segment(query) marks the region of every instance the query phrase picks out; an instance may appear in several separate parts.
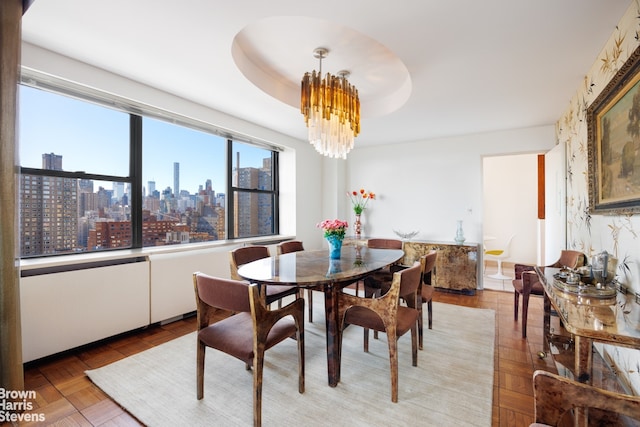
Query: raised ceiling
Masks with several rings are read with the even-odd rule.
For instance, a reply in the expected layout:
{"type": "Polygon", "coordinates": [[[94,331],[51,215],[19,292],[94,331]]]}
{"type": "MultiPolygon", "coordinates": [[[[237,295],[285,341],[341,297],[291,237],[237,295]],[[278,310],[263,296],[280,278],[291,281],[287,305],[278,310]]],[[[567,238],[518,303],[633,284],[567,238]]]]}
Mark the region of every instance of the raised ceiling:
{"type": "Polygon", "coordinates": [[[559,118],[632,0],[547,0],[525,1],[501,0],[409,0],[397,2],[386,0],[326,0],[320,3],[297,0],[108,0],[35,0],[23,18],[22,40],[299,139],[306,139],[306,129],[297,104],[301,75],[319,67],[312,50],[322,46],[332,51],[323,62],[323,72],[351,71],[349,81],[359,89],[362,106],[362,132],[356,139],[356,147],[553,124],[559,118]]]}

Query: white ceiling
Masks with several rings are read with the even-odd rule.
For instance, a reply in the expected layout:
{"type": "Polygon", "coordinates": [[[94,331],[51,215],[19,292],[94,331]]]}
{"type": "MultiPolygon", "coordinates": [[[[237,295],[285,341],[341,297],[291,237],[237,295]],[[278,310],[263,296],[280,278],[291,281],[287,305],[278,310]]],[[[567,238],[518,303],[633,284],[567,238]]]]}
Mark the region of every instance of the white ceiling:
{"type": "Polygon", "coordinates": [[[306,128],[296,103],[302,74],[319,67],[312,50],[324,46],[331,51],[323,63],[323,73],[350,70],[349,81],[359,89],[362,106],[362,130],[355,147],[552,124],[560,117],[632,0],[327,0],[316,2],[299,0],[36,0],[23,17],[23,40],[291,136],[306,140],[306,128]]]}

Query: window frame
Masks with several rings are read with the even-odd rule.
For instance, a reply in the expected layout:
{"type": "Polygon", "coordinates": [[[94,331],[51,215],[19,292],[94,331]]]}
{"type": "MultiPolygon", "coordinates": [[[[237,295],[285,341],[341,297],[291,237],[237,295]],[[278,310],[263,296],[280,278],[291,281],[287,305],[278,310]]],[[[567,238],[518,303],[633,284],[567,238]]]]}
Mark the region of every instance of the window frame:
{"type": "MultiPolygon", "coordinates": [[[[142,174],[143,156],[143,119],[146,117],[164,121],[171,124],[215,135],[226,139],[226,174],[227,178],[225,200],[225,238],[216,242],[231,241],[241,239],[278,236],[280,227],[279,220],[279,166],[278,155],[282,148],[270,142],[245,136],[239,133],[233,133],[216,125],[134,102],[130,100],[37,72],[23,67],[18,86],[22,85],[46,91],[128,114],[130,118],[129,127],[129,176],[96,174],[84,171],[63,171],[19,166],[19,175],[28,175],[114,182],[128,183],[131,187],[131,246],[124,248],[103,249],[98,251],[87,251],[93,253],[132,249],[149,249],[143,245],[143,178],[142,174]],[[272,164],[271,190],[237,188],[232,185],[233,165],[232,147],[234,143],[246,144],[271,151],[272,164]],[[273,222],[272,233],[253,236],[236,237],[232,231],[234,227],[234,197],[237,191],[271,195],[273,201],[272,212],[273,222]]],[[[20,253],[20,259],[33,259],[76,254],[71,252],[58,254],[43,254],[23,257],[20,253]]]]}
{"type": "Polygon", "coordinates": [[[279,235],[279,151],[272,151],[271,161],[272,165],[271,186],[271,190],[255,189],[233,186],[233,142],[244,143],[244,141],[229,139],[227,141],[227,187],[226,193],[227,239],[232,240],[241,239],[261,236],[243,236],[241,237],[235,236],[235,202],[234,203],[236,194],[243,193],[270,195],[272,199],[273,232],[271,236],[279,235]]]}

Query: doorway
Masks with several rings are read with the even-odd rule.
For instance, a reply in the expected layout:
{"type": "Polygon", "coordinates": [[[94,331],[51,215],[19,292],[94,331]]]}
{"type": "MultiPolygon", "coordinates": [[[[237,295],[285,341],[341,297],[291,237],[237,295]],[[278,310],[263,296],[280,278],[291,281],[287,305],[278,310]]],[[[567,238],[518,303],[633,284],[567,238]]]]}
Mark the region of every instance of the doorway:
{"type": "MultiPolygon", "coordinates": [[[[538,216],[538,153],[521,154],[483,157],[483,241],[488,249],[502,249],[512,235],[514,236],[510,246],[509,256],[503,260],[503,273],[510,278],[514,278],[513,263],[537,264],[541,238],[540,223],[538,216]]],[[[505,280],[489,279],[483,270],[482,284],[484,289],[512,290],[511,279],[505,280]]],[[[486,268],[496,270],[496,265],[486,265],[486,268]]]]}

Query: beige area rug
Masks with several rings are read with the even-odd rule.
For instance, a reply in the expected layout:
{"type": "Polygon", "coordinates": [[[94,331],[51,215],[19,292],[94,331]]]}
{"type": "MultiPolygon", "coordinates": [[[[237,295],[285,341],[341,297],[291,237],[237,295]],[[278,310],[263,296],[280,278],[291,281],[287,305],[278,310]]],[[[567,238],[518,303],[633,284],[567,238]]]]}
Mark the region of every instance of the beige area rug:
{"type": "MultiPolygon", "coordinates": [[[[289,340],[269,350],[266,355],[263,388],[263,426],[378,426],[403,425],[446,426],[490,426],[492,418],[495,312],[488,309],[476,309],[434,302],[434,325],[432,330],[425,329],[424,350],[419,351],[418,367],[411,367],[410,336],[402,336],[399,342],[399,403],[393,404],[390,398],[390,378],[386,335],[381,334],[379,340],[370,339],[370,353],[362,351],[362,328],[348,327],[344,335],[341,381],[336,388],[329,387],[327,381],[326,346],[322,310],[318,306],[314,313],[314,323],[306,324],[305,344],[306,360],[305,393],[299,395],[297,385],[297,355],[295,341],[289,340]]],[[[252,426],[252,376],[243,363],[227,355],[208,349],[205,367],[205,395],[203,400],[196,400],[195,333],[188,335],[87,373],[94,383],[143,423],[150,426],[252,426]]]]}

